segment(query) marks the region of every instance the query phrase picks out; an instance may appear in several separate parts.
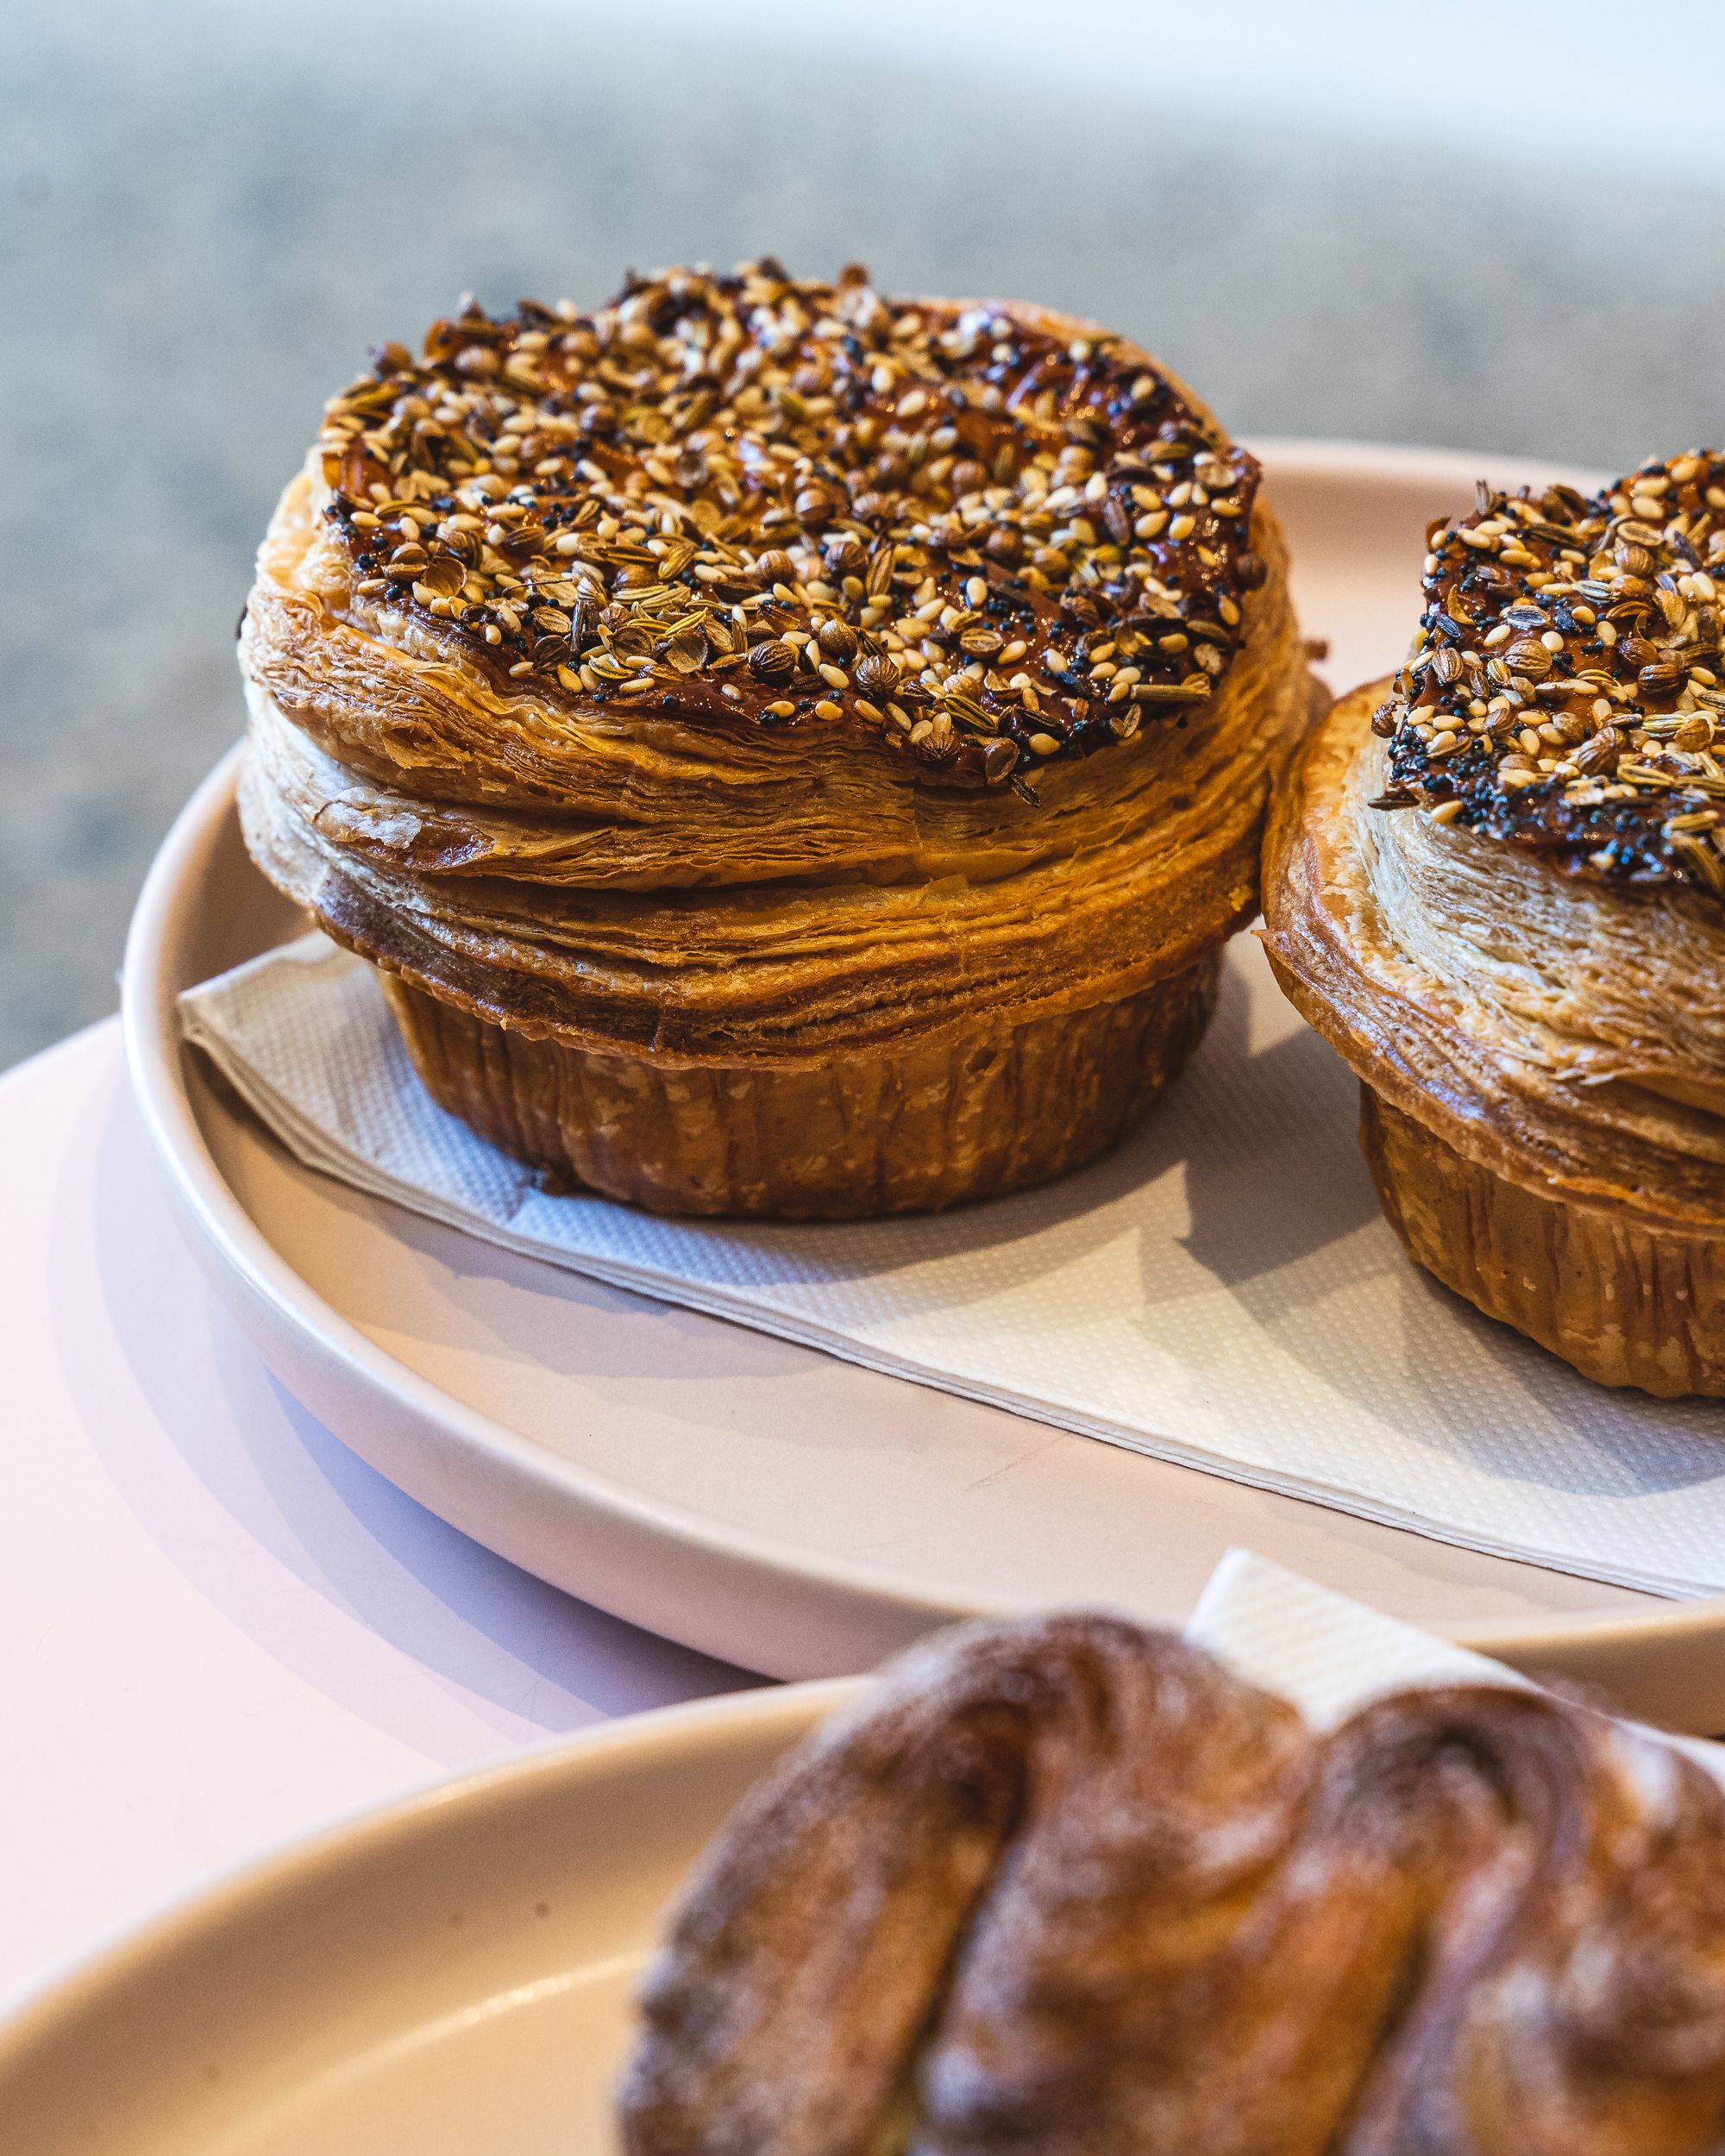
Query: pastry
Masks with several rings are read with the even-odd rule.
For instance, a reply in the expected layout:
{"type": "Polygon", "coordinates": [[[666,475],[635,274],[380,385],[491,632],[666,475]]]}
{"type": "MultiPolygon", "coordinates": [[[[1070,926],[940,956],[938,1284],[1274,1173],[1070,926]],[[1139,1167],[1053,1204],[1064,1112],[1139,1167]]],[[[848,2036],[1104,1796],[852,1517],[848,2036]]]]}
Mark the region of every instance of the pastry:
{"type": "Polygon", "coordinates": [[[436,1098],[491,1141],[566,1181],[669,1212],[841,1216],[938,1206],[1051,1177],[1126,1131],[1204,1027],[1223,940],[1255,912],[1261,824],[1272,772],[1307,722],[1312,691],[1257,465],[1182,387],[1124,340],[1032,307],[882,299],[855,268],[831,285],[794,281],[768,260],[730,276],[673,269],[591,313],[530,304],[498,319],[472,305],[430,330],[421,357],[393,344],[329,407],[323,433],[270,525],[240,642],[251,722],[241,811],[254,858],[329,935],[375,963],[417,1069],[436,1098]]]}
{"type": "Polygon", "coordinates": [[[1376,1702],[1327,1735],[1181,1641],[1111,1618],[1064,1615],[963,1630],[913,1652],[743,1802],[687,1887],[643,1992],[644,2028],[619,2092],[628,2156],[1714,2156],[1725,2134],[1725,1795],[1703,1770],[1654,1737],[1534,1691],[1489,1687],[1404,1692],[1376,1702]]]}
{"type": "Polygon", "coordinates": [[[1725,460],[1696,454],[1644,467],[1590,501],[1563,487],[1512,498],[1484,491],[1477,511],[1433,529],[1414,651],[1400,674],[1342,699],[1314,736],[1275,817],[1264,870],[1265,942],[1285,992],[1361,1078],[1363,1140],[1385,1212],[1410,1254],[1448,1286],[1601,1382],[1663,1395],[1725,1395],[1725,676],[1716,572],[1725,577],[1725,460]]]}

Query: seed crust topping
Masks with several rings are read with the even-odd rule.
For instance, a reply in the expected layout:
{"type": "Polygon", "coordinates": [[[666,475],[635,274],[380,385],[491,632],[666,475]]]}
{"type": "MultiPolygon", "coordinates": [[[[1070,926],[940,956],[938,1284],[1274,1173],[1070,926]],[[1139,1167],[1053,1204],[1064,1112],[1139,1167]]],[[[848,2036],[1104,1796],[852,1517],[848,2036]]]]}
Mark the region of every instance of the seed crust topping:
{"type": "Polygon", "coordinates": [[[1725,454],[1697,450],[1645,465],[1591,498],[1565,486],[1509,495],[1481,485],[1474,511],[1431,527],[1424,571],[1424,608],[1409,657],[1372,724],[1388,742],[1389,787],[1372,805],[1383,810],[1419,808],[1440,822],[1538,849],[1567,871],[1589,879],[1642,886],[1686,885],[1725,903],[1725,663],[1722,663],[1720,578],[1725,578],[1725,454]]]}
{"type": "Polygon", "coordinates": [[[1201,417],[1138,349],[1102,331],[1072,337],[1002,304],[886,299],[855,264],[831,283],[795,280],[769,257],[722,275],[703,266],[630,278],[613,303],[591,311],[529,302],[496,318],[471,300],[430,330],[419,355],[393,342],[328,407],[318,447],[330,496],[325,516],[349,561],[356,614],[408,611],[513,682],[576,704],[674,712],[681,720],[775,728],[837,726],[882,739],[932,783],[1026,785],[1031,769],[1129,739],[1145,721],[1181,724],[1214,693],[1240,643],[1248,596],[1266,573],[1249,543],[1259,467],[1201,417]]]}

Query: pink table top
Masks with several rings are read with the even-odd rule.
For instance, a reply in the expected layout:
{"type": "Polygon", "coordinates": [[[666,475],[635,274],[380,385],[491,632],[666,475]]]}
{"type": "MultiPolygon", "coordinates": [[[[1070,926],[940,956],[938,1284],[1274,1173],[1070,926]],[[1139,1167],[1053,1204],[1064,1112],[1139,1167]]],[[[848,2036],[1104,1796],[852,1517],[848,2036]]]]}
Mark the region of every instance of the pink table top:
{"type": "Polygon", "coordinates": [[[121,1928],[232,1866],[351,1812],[597,1720],[756,1681],[567,1598],[450,1529],[361,1463],[285,1394],[207,1293],[175,1226],[128,1095],[116,1020],[108,1020],[0,1077],[0,1725],[6,1732],[0,1799],[0,2008],[121,1928]]]}

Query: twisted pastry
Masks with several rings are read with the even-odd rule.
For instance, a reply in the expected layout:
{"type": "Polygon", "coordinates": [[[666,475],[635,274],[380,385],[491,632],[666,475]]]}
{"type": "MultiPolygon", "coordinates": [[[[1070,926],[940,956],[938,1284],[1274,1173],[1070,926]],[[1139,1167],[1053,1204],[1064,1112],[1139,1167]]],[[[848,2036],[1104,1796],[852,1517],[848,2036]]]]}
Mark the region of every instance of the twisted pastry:
{"type": "Polygon", "coordinates": [[[241,814],[254,858],[328,932],[376,963],[419,1072],[437,1098],[498,1144],[562,1176],[668,1211],[837,1216],[940,1206],[1046,1178],[1091,1156],[1127,1130],[1203,1029],[1222,942],[1255,911],[1261,831],[1273,777],[1308,720],[1312,690],[1256,462],[1182,387],[1125,339],[1016,304],[885,300],[855,271],[828,286],[761,262],[729,277],[682,269],[636,283],[609,308],[462,314],[433,327],[418,357],[395,345],[332,406],[307,468],[285,492],[261,551],[241,646],[251,723],[241,814]]]}
{"type": "Polygon", "coordinates": [[[620,2092],[630,2156],[1700,2156],[1725,2146],[1725,1796],[1699,1767],[1653,1739],[1534,1692],[1473,1687],[1393,1695],[1319,1737],[1292,1710],[1177,1640],[1110,1618],[1067,1615],[958,1632],[902,1659],[856,1709],[825,1726],[734,1814],[687,1890],[641,2000],[646,2026],[620,2092]]]}

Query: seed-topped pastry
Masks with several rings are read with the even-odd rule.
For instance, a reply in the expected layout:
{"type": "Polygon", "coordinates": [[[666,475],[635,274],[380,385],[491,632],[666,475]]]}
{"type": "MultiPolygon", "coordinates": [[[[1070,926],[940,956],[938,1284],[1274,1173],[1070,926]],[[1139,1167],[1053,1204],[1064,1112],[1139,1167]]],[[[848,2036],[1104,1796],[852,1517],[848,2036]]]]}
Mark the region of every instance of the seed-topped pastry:
{"type": "Polygon", "coordinates": [[[942,1205],[1060,1173],[1121,1135],[1202,1029],[1222,939],[1255,908],[1257,839],[1273,770],[1304,723],[1312,693],[1256,465],[1189,393],[1132,345],[1094,328],[1013,304],[885,300],[854,267],[832,285],[795,281],[770,261],[634,279],[609,307],[464,310],[432,328],[419,357],[394,344],[329,410],[322,438],[272,522],[241,643],[253,726],[242,808],[254,856],[329,931],[377,963],[417,1067],[436,1096],[495,1143],[574,1181],[668,1210],[839,1215],[942,1205]]]}
{"type": "Polygon", "coordinates": [[[1390,741],[1384,808],[1419,803],[1445,820],[1535,849],[1567,870],[1597,880],[1689,886],[1725,899],[1725,661],[1721,655],[1721,596],[1711,571],[1725,575],[1725,459],[1695,454],[1643,467],[1593,501],[1559,486],[1535,499],[1481,490],[1478,514],[1436,527],[1424,568],[1426,605],[1413,655],[1373,724],[1390,741]]]}
{"type": "Polygon", "coordinates": [[[1716,570],[1725,572],[1725,459],[1699,452],[1642,468],[1591,501],[1564,487],[1512,497],[1482,489],[1477,511],[1433,529],[1425,567],[1425,608],[1408,666],[1340,702],[1312,742],[1270,835],[1264,896],[1270,956],[1289,995],[1362,1077],[1362,1137],[1388,1216],[1413,1256],[1452,1288],[1602,1381],[1664,1394],[1725,1394],[1725,680],[1716,570]]]}
{"type": "Polygon", "coordinates": [[[356,598],[402,607],[481,637],[504,674],[561,699],[774,726],[856,721],[944,780],[990,780],[1132,736],[1148,710],[1182,711],[1208,697],[1239,642],[1243,597],[1264,574],[1248,542],[1258,467],[1132,347],[1017,311],[884,301],[854,266],[832,287],[793,284],[769,261],[729,279],[674,270],[593,315],[531,306],[495,321],[474,304],[431,329],[420,360],[395,345],[329,411],[319,448],[329,519],[348,556],[356,598]]]}

